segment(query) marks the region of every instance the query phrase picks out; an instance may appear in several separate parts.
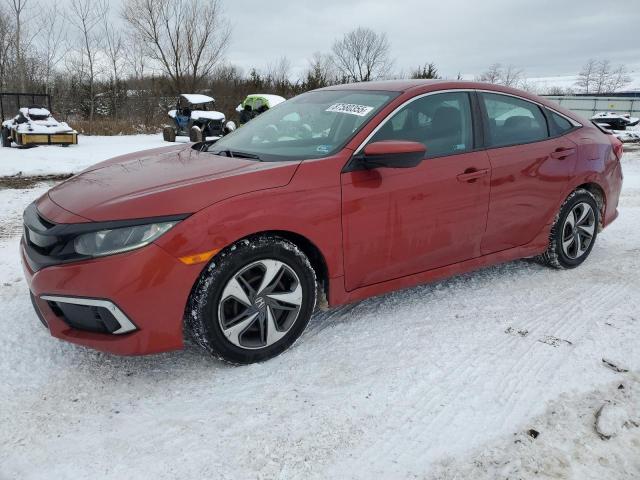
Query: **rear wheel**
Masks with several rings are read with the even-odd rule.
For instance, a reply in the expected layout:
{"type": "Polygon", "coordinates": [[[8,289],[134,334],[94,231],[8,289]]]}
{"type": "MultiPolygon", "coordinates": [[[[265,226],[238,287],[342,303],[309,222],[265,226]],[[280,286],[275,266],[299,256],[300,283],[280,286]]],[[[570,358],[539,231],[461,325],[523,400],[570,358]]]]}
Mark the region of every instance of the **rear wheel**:
{"type": "Polygon", "coordinates": [[[566,199],[554,224],[551,231],[549,246],[541,258],[544,263],[555,268],[564,269],[575,268],[585,261],[594,246],[598,231],[599,219],[599,209],[595,198],[588,190],[580,189],[574,192],[566,199]]]}
{"type": "Polygon", "coordinates": [[[176,133],[174,129],[171,127],[167,126],[163,128],[163,137],[164,141],[171,142],[175,142],[176,137],[176,133]]]}
{"type": "Polygon", "coordinates": [[[219,254],[203,272],[192,293],[186,319],[187,327],[197,342],[213,355],[231,363],[245,364],[263,361],[278,355],[290,347],[305,329],[316,304],[316,280],[315,273],[307,257],[292,243],[279,237],[266,236],[242,241],[219,254]]]}

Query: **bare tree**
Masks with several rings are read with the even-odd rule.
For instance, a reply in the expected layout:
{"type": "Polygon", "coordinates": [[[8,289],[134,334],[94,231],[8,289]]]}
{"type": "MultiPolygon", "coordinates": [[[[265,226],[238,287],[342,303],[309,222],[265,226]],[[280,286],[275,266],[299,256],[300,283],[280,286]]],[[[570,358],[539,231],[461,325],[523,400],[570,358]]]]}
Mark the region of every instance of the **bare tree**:
{"type": "Polygon", "coordinates": [[[306,89],[315,89],[337,83],[337,73],[331,56],[320,52],[315,52],[309,62],[303,82],[306,89]]]}
{"type": "Polygon", "coordinates": [[[291,67],[291,62],[284,56],[274,62],[267,65],[266,72],[267,81],[277,89],[285,88],[289,82],[289,78],[291,67]]]}
{"type": "Polygon", "coordinates": [[[109,9],[104,10],[102,20],[102,26],[104,38],[104,51],[108,60],[110,73],[112,113],[115,118],[118,118],[118,92],[121,78],[121,72],[124,67],[124,60],[123,56],[125,48],[124,43],[124,39],[120,29],[114,25],[109,14],[109,9]]]}
{"type": "Polygon", "coordinates": [[[578,76],[578,78],[575,84],[577,87],[581,88],[583,92],[587,94],[592,93],[593,87],[595,80],[595,72],[597,65],[597,61],[594,59],[589,59],[582,68],[578,76]]]}
{"type": "Polygon", "coordinates": [[[54,70],[69,50],[67,43],[66,31],[63,24],[64,11],[61,5],[54,4],[52,5],[44,6],[37,25],[38,34],[35,38],[35,44],[38,55],[43,64],[45,91],[49,93],[54,70]]]}
{"type": "Polygon", "coordinates": [[[500,83],[505,86],[510,87],[517,88],[526,82],[523,81],[523,70],[518,68],[511,64],[503,70],[502,77],[500,80],[500,83]]]}
{"type": "Polygon", "coordinates": [[[146,52],[146,48],[143,42],[134,35],[131,35],[126,43],[125,50],[125,61],[129,71],[136,80],[141,80],[144,78],[148,65],[148,58],[146,52]]]}
{"type": "Polygon", "coordinates": [[[503,76],[503,66],[499,63],[495,63],[490,65],[489,69],[479,75],[476,79],[477,81],[494,84],[500,84],[503,76]]]}
{"type": "Polygon", "coordinates": [[[359,27],[344,35],[342,39],[335,41],[332,48],[334,64],[338,70],[345,79],[358,82],[363,81],[368,81],[385,77],[390,71],[392,64],[390,57],[390,45],[386,35],[364,27],[359,27]]]}
{"type": "Polygon", "coordinates": [[[625,66],[621,65],[614,68],[608,59],[598,61],[594,59],[590,59],[583,67],[579,74],[575,85],[581,89],[582,93],[591,94],[598,94],[611,93],[619,90],[630,83],[631,79],[625,66]]]}
{"type": "Polygon", "coordinates": [[[14,57],[12,53],[14,50],[14,45],[15,36],[14,27],[9,20],[3,5],[0,5],[0,90],[8,87],[8,81],[9,73],[13,66],[13,61],[14,57]]]}
{"type": "Polygon", "coordinates": [[[623,88],[629,84],[632,80],[628,73],[627,69],[624,65],[620,65],[612,71],[610,75],[609,80],[607,83],[607,92],[615,92],[623,88]]]}
{"type": "Polygon", "coordinates": [[[71,7],[68,20],[75,29],[78,37],[79,46],[76,52],[77,56],[72,64],[76,74],[88,85],[89,115],[89,124],[88,133],[92,134],[96,100],[96,82],[100,73],[98,58],[102,41],[99,25],[108,8],[107,0],[71,0],[71,7]]]}
{"type": "Polygon", "coordinates": [[[594,74],[594,94],[601,94],[606,92],[608,83],[609,83],[611,74],[611,64],[609,60],[604,60],[597,62],[594,74]]]}
{"type": "Polygon", "coordinates": [[[162,72],[170,78],[174,92],[179,93],[185,90],[196,91],[204,78],[208,76],[222,59],[230,38],[230,26],[223,14],[220,0],[129,0],[125,6],[122,15],[137,37],[144,43],[148,55],[157,65],[162,72]]]}
{"type": "Polygon", "coordinates": [[[14,42],[15,56],[15,67],[20,91],[25,89],[26,76],[25,57],[29,41],[25,41],[25,33],[23,20],[29,0],[6,0],[10,11],[14,19],[14,32],[15,38],[14,42]]]}

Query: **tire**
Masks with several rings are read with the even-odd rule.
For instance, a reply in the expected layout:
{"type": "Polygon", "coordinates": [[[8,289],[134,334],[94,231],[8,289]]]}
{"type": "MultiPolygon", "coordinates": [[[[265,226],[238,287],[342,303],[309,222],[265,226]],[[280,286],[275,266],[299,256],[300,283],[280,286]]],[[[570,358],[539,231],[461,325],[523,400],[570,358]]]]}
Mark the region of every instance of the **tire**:
{"type": "Polygon", "coordinates": [[[287,350],[299,337],[306,327],[316,305],[317,286],[315,273],[307,257],[292,243],[277,236],[260,236],[239,242],[217,255],[202,273],[191,294],[185,320],[187,330],[198,344],[214,356],[233,364],[248,364],[268,360],[287,350]]]}
{"type": "Polygon", "coordinates": [[[171,142],[175,142],[176,137],[176,133],[174,129],[171,127],[167,126],[163,128],[163,137],[164,141],[171,142]]]}
{"type": "Polygon", "coordinates": [[[588,190],[578,189],[568,196],[562,206],[551,230],[549,245],[546,251],[539,258],[544,264],[557,269],[569,269],[577,267],[584,262],[589,255],[595,243],[598,231],[600,213],[596,199],[588,190]]]}
{"type": "Polygon", "coordinates": [[[9,130],[8,128],[4,127],[2,127],[1,135],[2,145],[4,147],[11,147],[12,142],[10,137],[9,130]]]}
{"type": "Polygon", "coordinates": [[[199,126],[192,126],[190,129],[189,133],[190,141],[195,143],[200,142],[203,140],[203,133],[199,126]]]}

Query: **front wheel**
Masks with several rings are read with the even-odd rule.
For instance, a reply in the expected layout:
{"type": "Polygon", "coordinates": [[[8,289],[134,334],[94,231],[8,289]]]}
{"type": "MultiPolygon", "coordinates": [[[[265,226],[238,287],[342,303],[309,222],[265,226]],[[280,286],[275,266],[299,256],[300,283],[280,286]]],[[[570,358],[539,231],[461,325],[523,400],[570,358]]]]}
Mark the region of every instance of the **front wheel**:
{"type": "Polygon", "coordinates": [[[316,304],[316,275],[308,259],[298,247],[285,239],[273,236],[266,236],[242,241],[220,253],[203,272],[192,293],[186,319],[187,327],[197,342],[213,355],[234,364],[248,364],[266,360],[278,355],[290,347],[305,329],[316,304]]]}
{"type": "Polygon", "coordinates": [[[176,138],[176,133],[175,131],[172,127],[166,126],[163,129],[163,137],[164,141],[169,142],[175,142],[176,138]]]}
{"type": "Polygon", "coordinates": [[[553,226],[551,232],[549,245],[545,253],[541,256],[541,260],[549,266],[560,269],[568,269],[577,267],[585,261],[594,246],[598,231],[599,219],[599,210],[595,197],[588,190],[578,189],[571,194],[565,201],[553,226]]]}

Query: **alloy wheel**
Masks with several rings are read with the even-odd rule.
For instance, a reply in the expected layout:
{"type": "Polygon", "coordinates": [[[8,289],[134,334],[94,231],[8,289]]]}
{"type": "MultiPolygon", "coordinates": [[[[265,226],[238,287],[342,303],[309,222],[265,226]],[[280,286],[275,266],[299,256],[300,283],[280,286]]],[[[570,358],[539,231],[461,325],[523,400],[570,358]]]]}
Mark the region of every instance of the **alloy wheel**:
{"type": "Polygon", "coordinates": [[[587,252],[593,240],[596,226],[595,221],[595,213],[590,205],[585,202],[580,202],[574,206],[567,216],[564,223],[562,233],[562,248],[565,255],[569,258],[573,260],[580,258],[587,252]]]}
{"type": "Polygon", "coordinates": [[[300,312],[303,296],[301,282],[294,270],[282,261],[271,259],[265,259],[251,263],[232,276],[223,289],[218,308],[218,321],[224,335],[235,346],[245,349],[255,349],[268,347],[283,338],[295,323],[300,312]]]}

